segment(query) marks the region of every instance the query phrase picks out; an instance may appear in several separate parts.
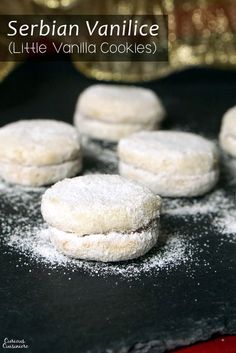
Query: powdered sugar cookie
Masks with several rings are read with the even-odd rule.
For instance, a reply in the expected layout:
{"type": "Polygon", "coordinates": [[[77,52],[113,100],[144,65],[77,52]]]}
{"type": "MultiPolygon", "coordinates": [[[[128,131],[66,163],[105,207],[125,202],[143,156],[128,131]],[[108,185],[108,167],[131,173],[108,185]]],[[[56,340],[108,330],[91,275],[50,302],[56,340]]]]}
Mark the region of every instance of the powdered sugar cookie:
{"type": "Polygon", "coordinates": [[[74,119],[75,124],[80,132],[80,133],[94,138],[112,141],[117,141],[121,138],[127,136],[131,133],[145,129],[150,130],[157,129],[164,117],[165,112],[161,102],[154,92],[148,89],[137,87],[132,87],[116,85],[101,84],[94,85],[85,90],[80,96],[77,104],[74,119]]]}
{"type": "Polygon", "coordinates": [[[117,175],[89,175],[65,180],[55,184],[44,193],[42,200],[42,214],[44,219],[51,227],[51,239],[58,249],[69,256],[83,259],[103,261],[118,261],[130,259],[143,255],[156,243],[158,235],[158,221],[160,213],[161,201],[160,197],[154,194],[146,188],[125,179],[117,175]]]}
{"type": "Polygon", "coordinates": [[[66,123],[53,120],[39,120],[23,120],[6,125],[0,129],[0,176],[7,181],[24,185],[38,186],[50,184],[66,177],[74,176],[81,170],[82,162],[82,158],[80,143],[78,134],[74,127],[66,123]]]}
{"type": "Polygon", "coordinates": [[[204,138],[191,133],[172,131],[160,131],[156,132],[141,132],[132,135],[120,141],[118,147],[118,154],[120,159],[119,166],[119,170],[121,175],[137,181],[142,184],[147,186],[153,191],[163,196],[178,197],[202,195],[211,189],[217,182],[219,173],[218,168],[218,150],[214,144],[204,138]]]}
{"type": "Polygon", "coordinates": [[[223,150],[233,157],[236,157],[236,106],[227,111],[223,117],[223,118],[220,135],[220,144],[223,150]]]}

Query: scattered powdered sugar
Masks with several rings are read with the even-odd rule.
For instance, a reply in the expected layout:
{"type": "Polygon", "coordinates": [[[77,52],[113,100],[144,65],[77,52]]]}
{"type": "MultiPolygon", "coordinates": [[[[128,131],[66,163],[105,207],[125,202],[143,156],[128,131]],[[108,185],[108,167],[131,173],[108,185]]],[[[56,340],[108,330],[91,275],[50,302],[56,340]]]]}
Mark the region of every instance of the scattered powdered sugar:
{"type": "Polygon", "coordinates": [[[204,197],[200,198],[194,198],[188,199],[184,198],[170,199],[164,199],[163,206],[163,213],[174,216],[178,216],[178,217],[187,215],[198,216],[202,214],[222,212],[230,209],[234,206],[232,201],[226,194],[224,190],[220,189],[213,192],[213,193],[209,194],[204,197]]]}
{"type": "Polygon", "coordinates": [[[72,259],[65,256],[57,251],[50,242],[50,234],[47,228],[27,227],[24,230],[24,236],[22,236],[22,230],[21,228],[20,233],[16,231],[9,239],[7,245],[17,250],[23,254],[27,254],[32,261],[39,261],[44,265],[51,269],[57,269],[66,268],[69,270],[81,270],[92,275],[104,276],[111,275],[120,275],[123,277],[138,277],[142,274],[147,274],[153,271],[157,273],[162,270],[168,271],[181,264],[186,263],[191,256],[193,251],[192,247],[187,244],[183,237],[176,235],[167,240],[165,244],[160,248],[153,249],[149,255],[142,259],[117,264],[92,262],[72,259]]]}
{"type": "Polygon", "coordinates": [[[199,199],[175,199],[173,200],[169,199],[165,199],[163,203],[163,213],[169,215],[182,218],[191,217],[196,221],[202,216],[211,214],[213,216],[212,221],[212,225],[217,232],[227,237],[224,239],[234,243],[236,243],[236,205],[235,198],[236,194],[232,191],[225,192],[227,191],[220,189],[208,195],[199,199]]]}
{"type": "Polygon", "coordinates": [[[97,173],[99,169],[103,169],[107,173],[117,173],[118,157],[116,151],[117,146],[113,143],[105,142],[99,142],[95,140],[91,139],[87,137],[83,137],[82,142],[84,149],[84,155],[87,160],[92,163],[92,168],[89,164],[86,169],[85,174],[90,174],[95,172],[97,173]]]}
{"type": "MultiPolygon", "coordinates": [[[[192,245],[180,234],[176,232],[166,237],[165,241],[143,258],[122,263],[103,263],[83,261],[72,259],[65,256],[57,251],[50,242],[49,235],[49,231],[40,214],[40,208],[41,198],[44,188],[27,188],[0,183],[0,196],[3,201],[2,207],[7,206],[9,214],[8,218],[1,212],[0,218],[3,242],[7,247],[8,251],[16,251],[28,259],[27,264],[36,262],[40,263],[50,269],[59,270],[63,268],[73,271],[81,270],[95,276],[119,275],[125,277],[138,277],[142,274],[157,273],[162,270],[168,271],[182,264],[187,264],[192,257],[193,249],[192,245]]],[[[21,256],[20,261],[17,265],[17,267],[21,265],[21,256]]]]}
{"type": "MultiPolygon", "coordinates": [[[[142,274],[158,273],[163,270],[166,274],[180,266],[184,266],[184,272],[192,273],[193,267],[198,261],[198,255],[204,251],[204,242],[197,242],[202,237],[208,242],[207,235],[210,228],[214,230],[214,234],[222,242],[236,243],[236,210],[234,189],[218,189],[207,195],[200,198],[186,199],[164,199],[162,215],[164,226],[170,224],[167,228],[165,238],[160,240],[156,248],[152,250],[143,258],[122,263],[103,263],[82,261],[69,258],[58,252],[51,244],[49,238],[49,231],[42,218],[40,211],[41,197],[46,188],[32,188],[16,186],[0,183],[0,214],[1,238],[5,252],[19,252],[19,261],[16,266],[27,264],[29,266],[36,262],[49,269],[56,271],[82,271],[94,276],[102,276],[117,275],[130,278],[138,277],[142,274]],[[196,232],[196,227],[201,219],[209,216],[210,218],[205,225],[201,224],[201,234],[196,232]],[[185,228],[184,223],[193,225],[193,226],[185,228]],[[21,258],[27,259],[22,263],[21,258]],[[180,219],[182,226],[178,226],[180,219]]],[[[110,161],[106,156],[100,157],[99,161],[104,158],[104,163],[111,164],[114,170],[116,166],[115,152],[112,152],[110,161]]],[[[90,173],[98,171],[96,167],[94,171],[88,168],[90,173]]],[[[99,151],[103,154],[103,148],[99,151]]],[[[92,149],[96,147],[89,145],[92,149]]]]}
{"type": "Polygon", "coordinates": [[[230,234],[234,235],[231,238],[232,242],[234,241],[236,244],[236,210],[232,210],[228,213],[227,211],[223,216],[219,216],[217,221],[218,225],[221,229],[222,234],[230,234]]]}

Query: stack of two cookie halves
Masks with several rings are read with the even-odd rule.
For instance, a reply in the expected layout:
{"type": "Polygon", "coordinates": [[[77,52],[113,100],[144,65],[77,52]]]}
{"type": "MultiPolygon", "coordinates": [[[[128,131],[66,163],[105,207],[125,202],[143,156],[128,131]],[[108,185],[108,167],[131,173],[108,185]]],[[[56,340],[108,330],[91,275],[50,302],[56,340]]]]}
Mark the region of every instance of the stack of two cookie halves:
{"type": "Polygon", "coordinates": [[[101,175],[96,174],[67,179],[57,183],[47,190],[43,196],[41,209],[43,217],[49,225],[50,237],[51,241],[59,251],[70,257],[87,260],[93,260],[107,262],[122,261],[136,258],[145,254],[156,244],[159,232],[158,230],[161,201],[160,197],[154,194],[148,189],[117,175],[101,175]]]}
{"type": "Polygon", "coordinates": [[[78,133],[74,127],[66,123],[53,120],[35,120],[23,120],[6,125],[0,129],[0,176],[7,182],[30,186],[39,186],[51,184],[67,177],[72,177],[78,174],[82,167],[82,153],[78,133]]]}
{"type": "Polygon", "coordinates": [[[130,87],[126,86],[99,84],[101,85],[94,85],[86,89],[79,97],[74,117],[74,122],[81,135],[95,139],[115,142],[135,132],[143,130],[154,130],[158,128],[165,115],[165,111],[160,100],[152,90],[139,87],[130,87]]]}

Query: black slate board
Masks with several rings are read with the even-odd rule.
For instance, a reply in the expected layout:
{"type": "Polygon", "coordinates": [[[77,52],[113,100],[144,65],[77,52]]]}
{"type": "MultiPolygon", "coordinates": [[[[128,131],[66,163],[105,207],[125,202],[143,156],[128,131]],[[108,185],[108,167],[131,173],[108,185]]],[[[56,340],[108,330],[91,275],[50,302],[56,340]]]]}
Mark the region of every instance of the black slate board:
{"type": "MultiPolygon", "coordinates": [[[[29,272],[27,266],[15,267],[20,255],[15,251],[9,252],[6,246],[1,241],[0,272],[0,346],[5,337],[25,340],[29,347],[28,352],[72,353],[99,352],[143,352],[160,353],[175,347],[207,339],[213,335],[236,333],[236,244],[231,242],[221,242],[219,234],[214,233],[211,227],[212,218],[206,215],[198,222],[193,223],[164,216],[161,225],[170,229],[184,229],[186,238],[193,233],[200,234],[203,228],[209,226],[209,234],[192,240],[192,245],[200,248],[200,266],[195,266],[194,260],[191,264],[182,264],[167,273],[164,269],[156,275],[144,275],[138,279],[126,279],[115,276],[97,277],[78,271],[70,274],[71,280],[59,271],[51,271],[50,277],[45,266],[33,263],[34,271],[29,272]],[[201,266],[206,259],[209,266],[201,266]],[[204,248],[206,240],[209,246],[204,248]]],[[[77,73],[69,62],[54,63],[40,62],[27,62],[11,74],[0,86],[0,104],[1,124],[27,117],[33,118],[52,117],[71,122],[76,99],[79,92],[93,82],[77,73]]],[[[225,110],[236,103],[236,73],[201,69],[196,69],[173,75],[165,79],[145,85],[157,91],[163,100],[168,112],[168,121],[164,124],[164,128],[183,128],[215,138],[219,130],[221,117],[225,110]]],[[[7,218],[11,217],[12,209],[1,199],[1,211],[7,218]]],[[[228,192],[233,198],[234,188],[227,187],[228,192]]],[[[93,167],[93,162],[87,161],[87,167],[93,167]]],[[[225,183],[222,178],[221,186],[225,183]]]]}

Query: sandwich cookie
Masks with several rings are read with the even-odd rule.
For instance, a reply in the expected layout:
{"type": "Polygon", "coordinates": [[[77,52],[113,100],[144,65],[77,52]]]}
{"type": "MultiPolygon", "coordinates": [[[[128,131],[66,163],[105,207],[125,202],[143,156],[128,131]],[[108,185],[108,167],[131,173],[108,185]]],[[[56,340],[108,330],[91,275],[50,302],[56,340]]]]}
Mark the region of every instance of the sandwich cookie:
{"type": "Polygon", "coordinates": [[[202,195],[214,187],[218,180],[219,172],[218,168],[219,160],[218,151],[215,144],[200,136],[190,133],[174,131],[158,131],[156,132],[140,132],[132,135],[120,141],[118,146],[119,164],[119,171],[121,175],[136,181],[148,187],[154,192],[162,196],[175,197],[186,197],[202,195]]]}
{"type": "Polygon", "coordinates": [[[117,175],[110,175],[94,174],[68,179],[58,182],[46,191],[42,198],[42,204],[41,208],[43,217],[50,227],[50,239],[57,249],[66,255],[74,258],[107,262],[122,261],[136,258],[145,254],[156,244],[159,230],[158,230],[161,201],[160,197],[156,195],[146,188],[117,175]]]}
{"type": "Polygon", "coordinates": [[[120,139],[138,131],[145,130],[154,130],[159,128],[160,123],[163,119],[165,115],[165,111],[160,100],[154,92],[148,89],[137,87],[132,87],[116,85],[100,84],[88,87],[79,97],[74,117],[74,122],[80,133],[91,138],[116,142],[120,139]]]}
{"type": "Polygon", "coordinates": [[[0,129],[0,176],[8,182],[30,186],[39,186],[51,184],[67,177],[71,177],[77,175],[80,171],[82,167],[82,156],[80,143],[78,133],[74,127],[66,123],[53,120],[39,120],[22,120],[12,123],[6,125],[0,129]]]}
{"type": "Polygon", "coordinates": [[[220,134],[220,144],[223,150],[227,153],[233,157],[236,157],[236,106],[227,111],[223,117],[221,129],[220,134]]]}

